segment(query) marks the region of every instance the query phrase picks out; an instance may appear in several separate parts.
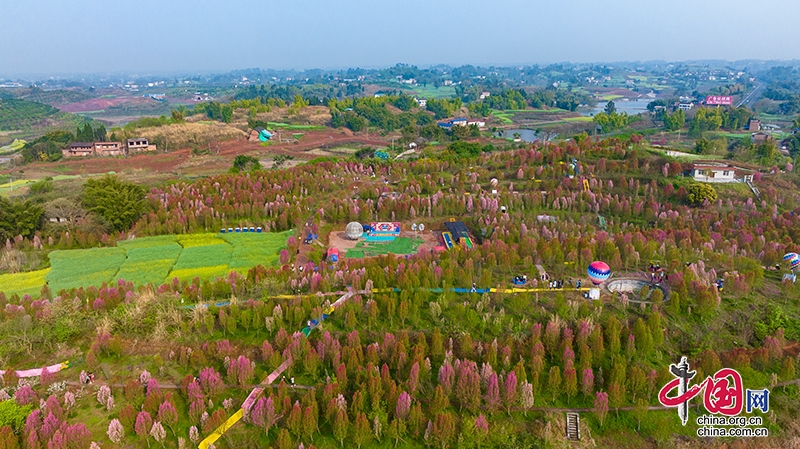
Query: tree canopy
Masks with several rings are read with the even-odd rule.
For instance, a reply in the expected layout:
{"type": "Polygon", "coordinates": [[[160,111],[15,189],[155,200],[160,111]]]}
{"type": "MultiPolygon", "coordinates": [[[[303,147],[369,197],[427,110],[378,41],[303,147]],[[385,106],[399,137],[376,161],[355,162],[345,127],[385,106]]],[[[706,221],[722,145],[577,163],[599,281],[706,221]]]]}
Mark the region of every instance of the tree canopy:
{"type": "Polygon", "coordinates": [[[112,174],[98,179],[90,179],[85,183],[82,198],[83,205],[89,211],[95,214],[114,231],[122,231],[127,229],[141,216],[145,209],[145,192],[143,188],[133,183],[124,181],[112,174]]]}

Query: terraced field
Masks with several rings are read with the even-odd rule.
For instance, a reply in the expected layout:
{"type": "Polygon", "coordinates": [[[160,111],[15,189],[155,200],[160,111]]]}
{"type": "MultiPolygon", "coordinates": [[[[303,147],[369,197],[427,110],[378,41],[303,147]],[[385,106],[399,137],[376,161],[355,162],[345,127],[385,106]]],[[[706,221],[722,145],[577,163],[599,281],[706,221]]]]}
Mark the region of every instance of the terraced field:
{"type": "Polygon", "coordinates": [[[171,235],[139,238],[121,242],[115,247],[54,251],[49,254],[51,268],[34,272],[0,275],[0,290],[8,296],[15,294],[36,296],[46,282],[53,293],[65,289],[108,284],[122,278],[137,285],[153,284],[158,285],[176,277],[181,280],[208,279],[225,276],[232,271],[245,272],[257,264],[267,267],[279,265],[279,253],[292,231],[280,233],[207,234],[171,235]]]}

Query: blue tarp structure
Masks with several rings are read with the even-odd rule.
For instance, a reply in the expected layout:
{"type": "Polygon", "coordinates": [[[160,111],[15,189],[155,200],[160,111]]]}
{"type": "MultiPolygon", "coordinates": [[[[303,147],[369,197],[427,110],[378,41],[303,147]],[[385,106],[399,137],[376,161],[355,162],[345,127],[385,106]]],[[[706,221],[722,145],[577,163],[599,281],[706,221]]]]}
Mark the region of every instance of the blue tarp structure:
{"type": "Polygon", "coordinates": [[[262,127],[258,127],[254,130],[258,132],[260,142],[265,142],[269,140],[270,140],[273,135],[273,134],[266,130],[266,129],[262,127]]]}

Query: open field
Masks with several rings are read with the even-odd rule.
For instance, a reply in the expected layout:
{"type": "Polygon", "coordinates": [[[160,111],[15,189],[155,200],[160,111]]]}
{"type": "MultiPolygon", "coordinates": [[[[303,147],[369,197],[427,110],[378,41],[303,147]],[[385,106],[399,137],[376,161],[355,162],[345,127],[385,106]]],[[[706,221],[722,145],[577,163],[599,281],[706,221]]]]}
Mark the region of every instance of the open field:
{"type": "MultiPolygon", "coordinates": [[[[390,143],[378,136],[354,134],[348,130],[326,129],[305,132],[301,139],[291,143],[273,141],[263,146],[261,142],[249,142],[241,138],[225,141],[217,141],[198,148],[211,150],[213,156],[193,156],[191,146],[167,153],[147,154],[140,154],[128,157],[93,158],[74,158],[61,160],[56,163],[37,162],[25,166],[25,176],[33,178],[62,175],[81,175],[102,174],[111,172],[138,177],[164,174],[184,176],[198,176],[221,173],[229,169],[235,156],[242,154],[250,154],[265,160],[278,155],[294,156],[293,164],[323,156],[335,156],[339,153],[349,154],[350,150],[337,151],[338,147],[349,148],[360,145],[366,145],[374,147],[386,147],[390,143]],[[321,154],[314,150],[328,151],[333,154],[321,154]]],[[[149,128],[156,135],[161,128],[149,128]]],[[[13,170],[3,169],[0,174],[7,174],[13,170]]],[[[176,148],[170,139],[169,148],[176,148]]],[[[243,138],[245,133],[237,130],[243,138]]],[[[201,127],[206,125],[194,124],[201,127]]]]}
{"type": "Polygon", "coordinates": [[[418,97],[427,99],[430,98],[450,98],[456,95],[455,86],[442,86],[436,87],[432,85],[419,85],[409,89],[408,93],[417,95],[418,97]]]}
{"type": "Polygon", "coordinates": [[[117,247],[97,248],[78,250],[54,251],[49,254],[51,268],[34,272],[0,275],[0,290],[7,294],[36,295],[45,283],[55,292],[66,289],[109,284],[120,278],[138,285],[152,284],[158,285],[176,277],[181,280],[206,279],[225,276],[231,271],[243,272],[257,265],[268,267],[279,265],[278,254],[283,247],[291,231],[281,233],[199,234],[146,237],[119,242],[117,247]]]}

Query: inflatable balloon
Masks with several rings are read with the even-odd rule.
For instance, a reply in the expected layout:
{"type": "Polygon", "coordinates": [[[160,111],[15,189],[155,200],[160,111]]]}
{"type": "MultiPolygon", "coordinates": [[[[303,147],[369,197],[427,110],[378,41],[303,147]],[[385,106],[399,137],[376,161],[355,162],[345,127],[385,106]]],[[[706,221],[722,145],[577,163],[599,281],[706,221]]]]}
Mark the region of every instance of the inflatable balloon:
{"type": "Polygon", "coordinates": [[[496,187],[498,185],[499,181],[498,182],[497,178],[493,178],[490,180],[490,184],[492,187],[496,187]]]}
{"type": "Polygon", "coordinates": [[[590,264],[587,271],[589,278],[596,286],[608,279],[611,273],[609,265],[604,262],[600,261],[595,261],[590,264]]]}
{"type": "Polygon", "coordinates": [[[800,266],[800,259],[796,259],[792,260],[790,265],[791,267],[791,269],[795,269],[800,266]]]}
{"type": "Polygon", "coordinates": [[[791,252],[789,252],[783,256],[783,260],[785,261],[789,261],[793,259],[797,259],[799,257],[797,253],[791,252]]]}

